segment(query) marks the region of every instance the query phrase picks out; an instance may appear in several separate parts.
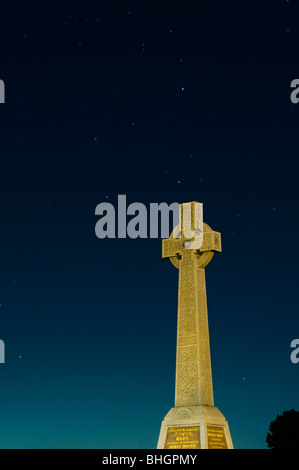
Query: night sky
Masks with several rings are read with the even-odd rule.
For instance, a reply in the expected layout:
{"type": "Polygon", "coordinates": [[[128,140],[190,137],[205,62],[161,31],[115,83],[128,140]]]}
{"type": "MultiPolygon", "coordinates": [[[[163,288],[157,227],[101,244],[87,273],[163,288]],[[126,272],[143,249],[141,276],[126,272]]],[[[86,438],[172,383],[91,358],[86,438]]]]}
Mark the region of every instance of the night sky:
{"type": "Polygon", "coordinates": [[[148,2],[43,1],[1,3],[0,26],[0,77],[5,83],[5,104],[0,104],[0,338],[5,342],[6,362],[0,365],[0,448],[156,448],[161,422],[174,403],[178,271],[162,256],[162,239],[100,239],[95,236],[96,206],[103,201],[117,206],[118,195],[125,194],[129,203],[202,201],[205,222],[222,234],[222,253],[216,253],[206,272],[212,367],[215,404],[227,418],[235,448],[265,448],[270,421],[287,409],[299,409],[299,365],[290,361],[290,341],[299,337],[298,266],[298,240],[299,104],[291,103],[291,80],[299,78],[299,0],[173,3],[165,6],[148,2]]]}

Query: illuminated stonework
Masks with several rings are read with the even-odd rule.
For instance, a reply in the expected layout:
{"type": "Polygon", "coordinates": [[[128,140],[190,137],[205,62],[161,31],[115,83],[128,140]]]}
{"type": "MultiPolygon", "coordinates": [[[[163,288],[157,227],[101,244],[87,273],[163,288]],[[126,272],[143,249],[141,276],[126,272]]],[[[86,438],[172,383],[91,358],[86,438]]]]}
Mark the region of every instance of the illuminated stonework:
{"type": "MultiPolygon", "coordinates": [[[[174,435],[178,438],[177,445],[184,445],[184,448],[222,448],[233,448],[228,425],[223,415],[214,405],[211,364],[205,277],[205,268],[211,260],[215,252],[221,252],[221,234],[212,230],[208,225],[203,223],[203,241],[201,247],[196,250],[188,248],[188,243],[194,239],[179,238],[178,227],[176,227],[170,237],[162,241],[162,257],[170,260],[179,271],[176,366],[175,397],[175,405],[166,416],[162,423],[158,445],[158,448],[175,448],[174,435]],[[194,437],[194,429],[198,426],[198,439],[194,437]],[[192,436],[191,440],[185,437],[192,436]]],[[[194,224],[195,202],[191,202],[191,227],[194,231],[194,224]]],[[[183,234],[183,212],[181,204],[181,229],[183,234]]]]}

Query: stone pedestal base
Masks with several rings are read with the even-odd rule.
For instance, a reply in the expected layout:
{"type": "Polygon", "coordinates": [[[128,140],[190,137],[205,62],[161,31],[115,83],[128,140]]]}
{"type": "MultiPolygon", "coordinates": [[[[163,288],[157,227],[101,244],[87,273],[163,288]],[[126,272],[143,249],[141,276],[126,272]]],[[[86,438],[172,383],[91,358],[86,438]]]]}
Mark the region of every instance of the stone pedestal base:
{"type": "Polygon", "coordinates": [[[171,409],[165,417],[162,423],[157,449],[233,449],[233,445],[228,424],[225,418],[218,408],[212,406],[196,405],[184,407],[176,407],[171,409]]]}

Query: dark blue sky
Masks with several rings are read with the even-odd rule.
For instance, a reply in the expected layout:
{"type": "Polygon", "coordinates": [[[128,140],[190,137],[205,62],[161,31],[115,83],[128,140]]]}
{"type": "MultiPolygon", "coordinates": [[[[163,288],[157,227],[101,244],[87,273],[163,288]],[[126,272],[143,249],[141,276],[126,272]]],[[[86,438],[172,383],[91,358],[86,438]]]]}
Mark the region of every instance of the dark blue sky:
{"type": "Polygon", "coordinates": [[[1,220],[0,271],[0,337],[6,345],[6,364],[0,364],[0,448],[155,448],[162,419],[174,403],[174,389],[178,271],[161,256],[161,239],[98,239],[95,235],[95,206],[104,201],[116,204],[118,194],[126,194],[128,202],[178,202],[199,201],[204,203],[204,220],[222,235],[223,253],[215,255],[206,272],[215,405],[227,416],[235,448],[265,448],[269,422],[286,409],[299,409],[299,365],[290,362],[290,342],[299,336],[298,303],[298,190],[299,106],[290,101],[290,82],[299,76],[299,4],[297,0],[268,2],[246,1],[217,2],[200,7],[196,3],[169,8],[153,5],[85,1],[73,2],[48,0],[1,6],[0,31],[0,77],[6,84],[6,103],[0,106],[0,198],[1,220]]]}

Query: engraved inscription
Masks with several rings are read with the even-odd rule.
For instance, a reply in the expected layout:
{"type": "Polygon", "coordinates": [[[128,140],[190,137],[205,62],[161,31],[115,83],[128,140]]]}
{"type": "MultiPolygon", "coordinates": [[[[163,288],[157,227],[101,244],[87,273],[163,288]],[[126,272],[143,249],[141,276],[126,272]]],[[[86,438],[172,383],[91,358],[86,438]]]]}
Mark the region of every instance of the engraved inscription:
{"type": "Polygon", "coordinates": [[[168,427],[167,432],[166,439],[164,447],[166,449],[200,449],[200,439],[199,426],[179,426],[177,427],[168,427]]]}
{"type": "Polygon", "coordinates": [[[227,445],[226,441],[223,427],[215,426],[208,426],[207,428],[208,444],[208,449],[227,449],[227,445]]]}

